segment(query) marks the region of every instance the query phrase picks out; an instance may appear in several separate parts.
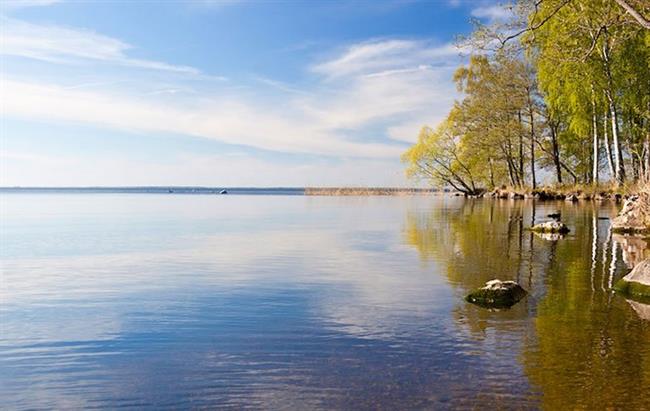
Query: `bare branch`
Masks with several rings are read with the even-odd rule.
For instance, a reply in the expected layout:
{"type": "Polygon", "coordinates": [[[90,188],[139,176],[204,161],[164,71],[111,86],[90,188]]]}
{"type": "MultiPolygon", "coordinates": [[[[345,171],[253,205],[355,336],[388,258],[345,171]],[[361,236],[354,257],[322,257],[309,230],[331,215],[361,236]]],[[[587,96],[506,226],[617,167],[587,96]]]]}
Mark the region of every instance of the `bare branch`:
{"type": "Polygon", "coordinates": [[[636,10],[630,5],[628,4],[626,0],[615,0],[619,5],[627,11],[640,25],[646,29],[650,30],[650,20],[649,20],[643,16],[636,10]]]}
{"type": "MultiPolygon", "coordinates": [[[[533,32],[541,27],[545,24],[558,13],[561,9],[573,0],[564,0],[561,4],[556,7],[550,14],[537,23],[529,25],[525,28],[515,33],[508,36],[503,39],[498,39],[501,44],[502,49],[507,42],[516,38],[527,32],[531,31],[533,32]]],[[[535,12],[532,20],[536,19],[537,9],[541,1],[537,1],[535,5],[535,12]]]]}

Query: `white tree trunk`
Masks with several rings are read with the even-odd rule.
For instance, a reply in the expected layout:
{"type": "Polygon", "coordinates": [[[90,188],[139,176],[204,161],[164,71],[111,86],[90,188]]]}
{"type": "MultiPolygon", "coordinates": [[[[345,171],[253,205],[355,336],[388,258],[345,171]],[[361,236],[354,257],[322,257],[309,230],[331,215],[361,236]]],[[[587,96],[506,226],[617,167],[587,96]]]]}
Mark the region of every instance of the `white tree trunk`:
{"type": "Polygon", "coordinates": [[[618,183],[623,183],[625,178],[625,174],[624,169],[621,148],[620,141],[618,133],[618,129],[617,114],[616,109],[612,101],[610,101],[611,124],[612,130],[612,136],[614,148],[614,155],[615,171],[616,179],[618,183]]]}
{"type": "Polygon", "coordinates": [[[604,134],[604,143],[606,150],[606,154],[608,165],[609,170],[611,178],[615,179],[616,175],[614,167],[613,160],[609,138],[608,130],[609,126],[608,121],[608,117],[609,116],[605,115],[603,130],[604,134]]]}
{"type": "Polygon", "coordinates": [[[592,185],[598,185],[599,179],[598,173],[599,157],[598,129],[597,124],[596,111],[596,107],[595,100],[593,96],[593,86],[592,89],[592,117],[593,139],[593,166],[592,185]]]}

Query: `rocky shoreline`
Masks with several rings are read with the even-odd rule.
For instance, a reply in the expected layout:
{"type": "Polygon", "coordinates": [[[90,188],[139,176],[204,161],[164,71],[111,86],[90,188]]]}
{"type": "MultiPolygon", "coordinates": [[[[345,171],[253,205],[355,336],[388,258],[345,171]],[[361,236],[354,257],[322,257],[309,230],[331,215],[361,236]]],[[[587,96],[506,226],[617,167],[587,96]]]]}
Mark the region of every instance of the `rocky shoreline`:
{"type": "Polygon", "coordinates": [[[562,191],[558,190],[545,188],[532,190],[521,191],[503,188],[498,188],[491,191],[487,191],[476,195],[468,195],[468,197],[477,198],[514,199],[556,200],[562,200],[574,202],[579,201],[611,201],[620,202],[630,197],[630,195],[624,195],[620,193],[604,191],[600,191],[594,193],[581,190],[562,191]]]}

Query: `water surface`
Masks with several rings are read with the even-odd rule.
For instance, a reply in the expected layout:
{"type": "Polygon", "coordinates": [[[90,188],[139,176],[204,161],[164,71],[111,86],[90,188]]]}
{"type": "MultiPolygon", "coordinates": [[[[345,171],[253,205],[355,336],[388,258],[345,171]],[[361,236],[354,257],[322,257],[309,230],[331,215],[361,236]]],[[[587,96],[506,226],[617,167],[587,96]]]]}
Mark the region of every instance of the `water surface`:
{"type": "Polygon", "coordinates": [[[611,294],[611,285],[644,255],[645,240],[612,236],[607,218],[617,213],[614,205],[471,200],[439,196],[371,197],[310,197],[291,195],[238,196],[47,192],[1,194],[0,409],[127,407],[157,409],[201,408],[264,409],[433,409],[494,407],[520,409],[641,409],[650,407],[650,307],[611,294]],[[510,310],[490,311],[465,303],[464,294],[493,278],[518,280],[531,294],[510,310]],[[530,233],[524,228],[558,209],[573,232],[556,242],[530,233]]]}

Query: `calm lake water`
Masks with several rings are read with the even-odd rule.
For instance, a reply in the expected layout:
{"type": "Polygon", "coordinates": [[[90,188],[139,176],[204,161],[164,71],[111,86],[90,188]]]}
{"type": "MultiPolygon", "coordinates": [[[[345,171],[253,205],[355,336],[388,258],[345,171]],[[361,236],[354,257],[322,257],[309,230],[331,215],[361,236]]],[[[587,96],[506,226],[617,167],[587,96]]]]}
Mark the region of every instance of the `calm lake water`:
{"type": "Polygon", "coordinates": [[[226,409],[448,409],[452,408],[577,409],[650,409],[650,307],[610,293],[610,288],[644,252],[645,240],[611,236],[608,219],[618,211],[612,203],[603,206],[462,199],[442,196],[366,197],[246,196],[156,194],[6,193],[0,196],[1,214],[0,409],[148,408],[153,409],[211,408],[226,409]],[[464,302],[465,293],[493,278],[518,280],[531,294],[510,310],[492,312],[464,302]],[[572,232],[556,242],[525,231],[526,227],[558,209],[572,232]]]}

